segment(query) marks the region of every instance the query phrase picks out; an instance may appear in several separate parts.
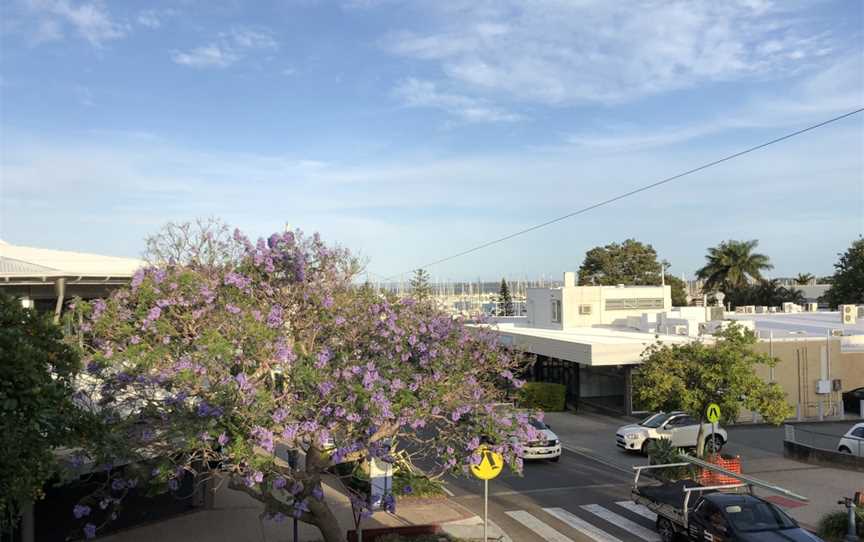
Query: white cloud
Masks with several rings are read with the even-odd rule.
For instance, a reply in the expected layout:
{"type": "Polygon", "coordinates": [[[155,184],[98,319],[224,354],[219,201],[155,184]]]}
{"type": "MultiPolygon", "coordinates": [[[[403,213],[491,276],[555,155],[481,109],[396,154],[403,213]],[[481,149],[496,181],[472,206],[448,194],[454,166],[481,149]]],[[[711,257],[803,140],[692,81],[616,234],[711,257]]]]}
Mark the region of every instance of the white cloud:
{"type": "Polygon", "coordinates": [[[440,109],[469,122],[512,122],[521,120],[521,116],[498,108],[481,100],[461,95],[448,93],[439,91],[434,83],[413,78],[409,78],[399,83],[393,92],[395,96],[402,100],[404,104],[410,107],[423,107],[440,109]]]}
{"type": "Polygon", "coordinates": [[[122,38],[128,34],[129,28],[128,24],[116,22],[112,17],[103,3],[98,0],[87,2],[74,3],[69,0],[27,0],[27,6],[40,17],[39,30],[43,42],[62,38],[61,23],[72,26],[82,37],[95,47],[101,47],[105,42],[122,38]]]}
{"type": "Polygon", "coordinates": [[[831,35],[802,31],[802,17],[792,15],[770,2],[653,2],[586,0],[579,2],[503,0],[499,2],[431,3],[425,5],[434,12],[419,19],[433,26],[431,31],[403,30],[384,38],[383,46],[394,54],[436,64],[451,84],[463,87],[463,93],[505,94],[520,100],[548,104],[619,103],[658,93],[697,86],[707,82],[770,77],[791,72],[813,64],[830,52],[831,35]]]}
{"type": "Polygon", "coordinates": [[[147,9],[139,12],[136,20],[140,25],[150,29],[157,29],[161,27],[164,19],[176,15],[178,11],[171,9],[147,9]]]}
{"type": "Polygon", "coordinates": [[[175,63],[194,67],[225,67],[229,66],[238,60],[240,56],[229,49],[216,44],[204,45],[185,52],[174,52],[171,57],[175,63]]]}
{"type": "Polygon", "coordinates": [[[697,121],[691,124],[674,126],[655,126],[649,129],[637,127],[608,127],[604,129],[573,134],[566,137],[566,142],[573,145],[605,151],[621,151],[662,147],[737,129],[753,129],[783,127],[802,127],[806,124],[823,120],[831,116],[845,113],[864,106],[864,57],[856,53],[842,58],[819,71],[788,86],[783,97],[771,96],[754,96],[740,106],[724,111],[722,115],[697,121]]]}
{"type": "Polygon", "coordinates": [[[215,42],[185,51],[173,51],[172,60],[178,64],[201,68],[213,67],[220,68],[225,68],[239,61],[254,51],[273,50],[278,48],[278,43],[269,30],[258,30],[246,28],[236,28],[227,32],[221,33],[215,42]]]}

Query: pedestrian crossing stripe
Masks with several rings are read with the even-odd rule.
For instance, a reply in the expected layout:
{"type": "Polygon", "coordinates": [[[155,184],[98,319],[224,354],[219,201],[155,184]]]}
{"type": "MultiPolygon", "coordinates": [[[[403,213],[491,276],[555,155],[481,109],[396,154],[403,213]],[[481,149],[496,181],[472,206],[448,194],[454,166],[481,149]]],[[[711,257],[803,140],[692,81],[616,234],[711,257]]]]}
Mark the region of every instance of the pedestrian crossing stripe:
{"type": "Polygon", "coordinates": [[[510,511],[504,512],[509,516],[534,532],[547,542],[573,542],[573,540],[562,534],[526,511],[520,510],[510,511]]]}
{"type": "Polygon", "coordinates": [[[617,526],[647,542],[660,542],[660,537],[657,533],[638,524],[597,504],[582,505],[580,508],[597,516],[612,524],[617,526]]]}
{"type": "Polygon", "coordinates": [[[584,520],[564,509],[560,508],[544,508],[543,510],[559,520],[593,540],[597,542],[622,542],[621,540],[584,520]]]}
{"type": "Polygon", "coordinates": [[[654,524],[657,520],[657,514],[656,514],[643,505],[638,504],[632,501],[620,501],[615,504],[624,508],[649,520],[654,524]]]}
{"type": "MultiPolygon", "coordinates": [[[[623,540],[616,536],[563,508],[557,507],[541,508],[544,513],[551,516],[594,542],[626,542],[632,539],[628,537],[623,540]]],[[[646,542],[660,542],[660,536],[652,530],[597,504],[581,505],[582,510],[609,523],[613,524],[616,528],[646,542]]],[[[546,542],[573,542],[568,536],[560,532],[537,517],[524,510],[505,511],[508,516],[533,532],[542,540],[546,542]]],[[[657,516],[647,508],[631,501],[617,501],[615,504],[640,517],[643,521],[648,520],[655,524],[657,516]]]]}

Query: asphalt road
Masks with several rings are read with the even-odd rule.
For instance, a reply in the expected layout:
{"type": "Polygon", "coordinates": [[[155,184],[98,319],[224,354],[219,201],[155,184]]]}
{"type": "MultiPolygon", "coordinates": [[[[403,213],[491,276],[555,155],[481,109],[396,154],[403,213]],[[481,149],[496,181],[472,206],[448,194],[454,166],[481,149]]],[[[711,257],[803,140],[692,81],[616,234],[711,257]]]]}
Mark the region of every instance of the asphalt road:
{"type": "MultiPolygon", "coordinates": [[[[526,463],[522,477],[505,470],[499,477],[489,482],[489,503],[490,519],[503,529],[514,542],[532,541],[577,542],[597,541],[602,542],[653,542],[660,539],[654,531],[652,520],[644,516],[646,509],[634,510],[629,496],[632,475],[581,455],[565,451],[559,462],[536,461],[526,463]]],[[[483,509],[483,486],[481,481],[473,478],[448,478],[448,487],[454,494],[453,499],[482,517],[483,509]]]]}

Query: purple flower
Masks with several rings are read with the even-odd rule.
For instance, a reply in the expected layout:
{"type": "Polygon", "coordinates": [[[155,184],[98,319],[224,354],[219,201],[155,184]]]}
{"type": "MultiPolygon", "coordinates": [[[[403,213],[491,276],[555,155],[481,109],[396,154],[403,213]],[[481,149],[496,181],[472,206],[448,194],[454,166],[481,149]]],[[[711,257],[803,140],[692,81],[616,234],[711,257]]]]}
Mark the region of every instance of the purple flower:
{"type": "Polygon", "coordinates": [[[333,383],[328,381],[329,382],[323,382],[318,384],[318,389],[321,395],[325,396],[329,395],[334,388],[335,387],[333,383]]]}
{"type": "Polygon", "coordinates": [[[85,516],[88,516],[91,512],[91,508],[86,505],[76,504],[73,508],[73,514],[76,519],[80,519],[85,516]]]}
{"type": "Polygon", "coordinates": [[[278,477],[273,481],[273,485],[274,489],[283,489],[285,488],[287,484],[287,480],[282,477],[278,477]]]}
{"type": "Polygon", "coordinates": [[[219,444],[219,445],[224,446],[228,443],[229,439],[229,437],[224,432],[219,435],[219,436],[217,440],[219,444]]]}
{"type": "Polygon", "coordinates": [[[322,489],[320,486],[316,486],[312,491],[312,495],[315,499],[320,501],[324,499],[323,498],[324,494],[322,489]]]}
{"type": "Polygon", "coordinates": [[[403,487],[403,493],[408,494],[409,494],[413,492],[413,488],[409,485],[407,485],[403,487]]]}
{"type": "Polygon", "coordinates": [[[337,316],[334,320],[335,325],[340,326],[344,324],[346,320],[345,318],[341,316],[337,316]]]}
{"type": "Polygon", "coordinates": [[[157,305],[156,307],[152,307],[148,313],[147,319],[151,321],[159,319],[161,315],[161,310],[157,305]]]}
{"type": "Polygon", "coordinates": [[[226,310],[230,313],[236,315],[241,313],[242,312],[240,308],[234,305],[229,303],[230,304],[226,304],[226,310]]]}
{"type": "Polygon", "coordinates": [[[95,537],[96,533],[96,527],[93,523],[88,523],[84,526],[83,531],[86,539],[91,539],[95,537]]]}
{"type": "Polygon", "coordinates": [[[283,322],[282,310],[282,306],[273,306],[269,312],[267,320],[267,326],[273,328],[277,328],[281,326],[283,322]]]}
{"type": "Polygon", "coordinates": [[[256,438],[259,446],[270,453],[274,451],[273,433],[271,431],[259,426],[255,426],[251,432],[251,435],[256,438]]]}
{"type": "Polygon", "coordinates": [[[330,350],[326,348],[320,352],[317,356],[317,360],[315,364],[315,368],[323,368],[331,358],[330,350]]]}
{"type": "Polygon", "coordinates": [[[133,335],[129,340],[130,344],[131,344],[135,345],[140,343],[141,342],[141,338],[137,335],[133,335]]]}
{"type": "Polygon", "coordinates": [[[296,495],[298,494],[302,491],[304,487],[302,483],[298,481],[297,481],[291,486],[290,491],[291,495],[296,495]]]}
{"type": "Polygon", "coordinates": [[[125,481],[121,479],[115,479],[114,481],[113,479],[111,486],[114,491],[121,491],[125,489],[126,485],[125,481]]]}
{"type": "Polygon", "coordinates": [[[322,300],[322,304],[325,308],[330,309],[333,305],[333,298],[329,295],[328,295],[322,300]]]}

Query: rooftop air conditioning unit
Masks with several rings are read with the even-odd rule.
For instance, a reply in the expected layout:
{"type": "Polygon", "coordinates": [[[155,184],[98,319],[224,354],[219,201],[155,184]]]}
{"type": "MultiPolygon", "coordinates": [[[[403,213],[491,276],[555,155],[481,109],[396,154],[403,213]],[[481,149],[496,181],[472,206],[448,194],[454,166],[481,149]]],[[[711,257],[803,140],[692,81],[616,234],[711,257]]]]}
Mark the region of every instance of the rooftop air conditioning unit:
{"type": "Polygon", "coordinates": [[[855,324],[857,320],[858,313],[858,309],[856,305],[846,304],[848,305],[840,305],[841,320],[843,324],[855,324]]]}

